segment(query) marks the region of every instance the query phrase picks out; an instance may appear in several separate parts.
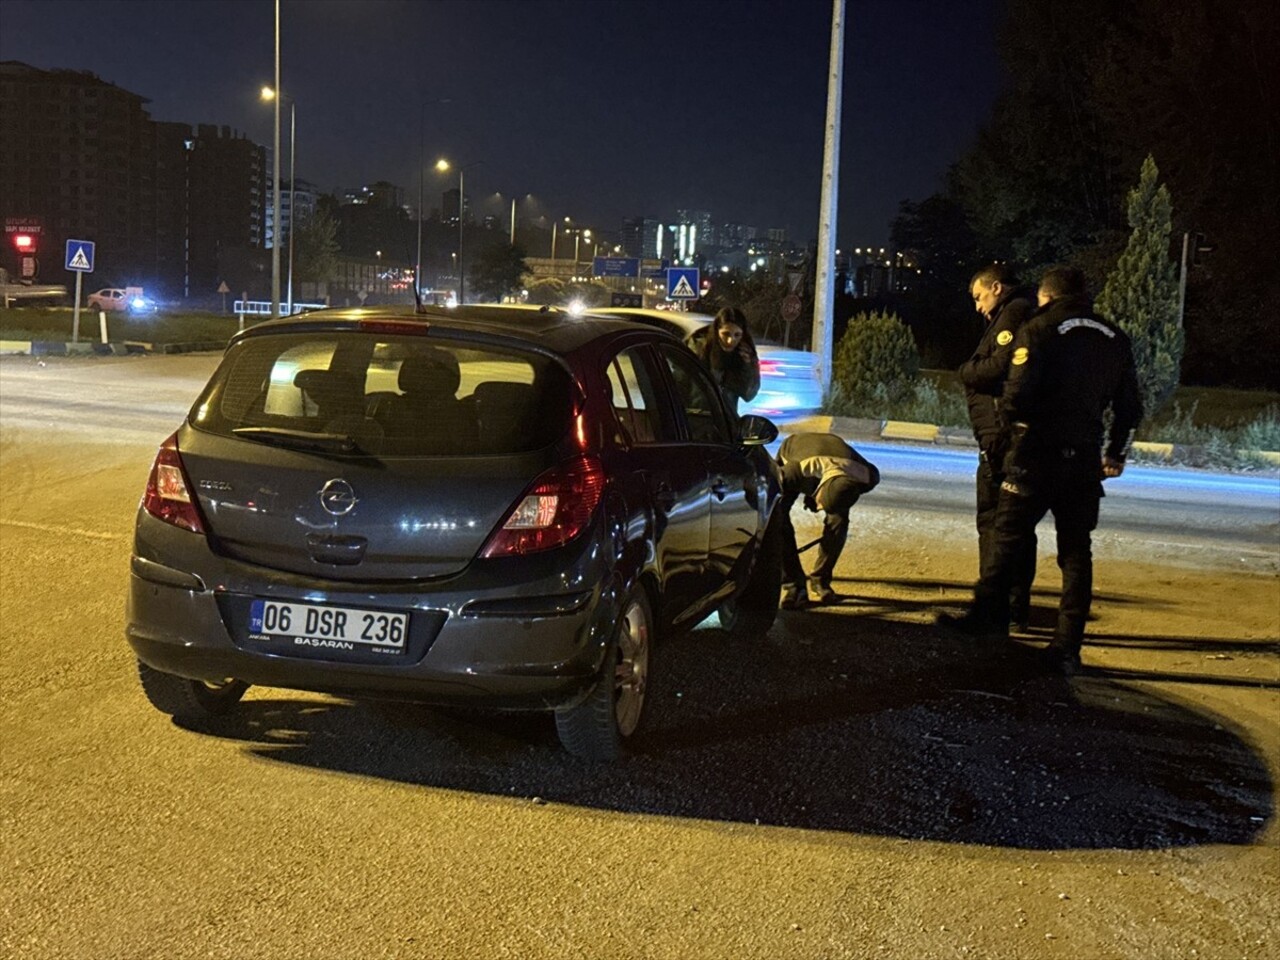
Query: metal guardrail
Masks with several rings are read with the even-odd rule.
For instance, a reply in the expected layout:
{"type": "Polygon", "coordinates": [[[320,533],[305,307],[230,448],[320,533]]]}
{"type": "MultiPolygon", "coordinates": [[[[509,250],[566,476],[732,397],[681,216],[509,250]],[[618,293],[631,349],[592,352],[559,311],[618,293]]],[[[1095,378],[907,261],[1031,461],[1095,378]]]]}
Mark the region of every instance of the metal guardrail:
{"type": "MultiPolygon", "coordinates": [[[[233,313],[255,316],[271,316],[271,301],[257,301],[235,300],[233,304],[233,313]]],[[[324,309],[328,306],[324,303],[308,303],[294,302],[292,306],[294,313],[310,310],[324,309]]],[[[280,307],[282,317],[286,305],[282,303],[280,307]]]]}

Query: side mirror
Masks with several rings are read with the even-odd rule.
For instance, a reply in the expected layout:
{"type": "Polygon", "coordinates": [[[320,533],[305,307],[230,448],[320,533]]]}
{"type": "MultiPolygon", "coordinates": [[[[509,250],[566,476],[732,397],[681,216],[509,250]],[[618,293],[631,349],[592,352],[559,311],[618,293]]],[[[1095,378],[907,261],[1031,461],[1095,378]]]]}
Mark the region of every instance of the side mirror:
{"type": "Polygon", "coordinates": [[[779,431],[776,425],[769,419],[761,416],[749,414],[741,417],[738,423],[738,441],[745,446],[759,446],[766,445],[774,441],[779,436],[779,431]]]}

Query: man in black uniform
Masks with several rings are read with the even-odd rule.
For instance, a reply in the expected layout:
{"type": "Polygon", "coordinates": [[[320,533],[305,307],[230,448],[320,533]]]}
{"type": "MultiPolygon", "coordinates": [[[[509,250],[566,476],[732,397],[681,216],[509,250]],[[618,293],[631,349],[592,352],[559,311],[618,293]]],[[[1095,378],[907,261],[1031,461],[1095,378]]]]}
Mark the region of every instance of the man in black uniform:
{"type": "Polygon", "coordinates": [[[840,438],[832,434],[801,433],[788,436],[779,448],[778,461],[782,477],[782,498],[776,508],[782,523],[784,584],[781,606],[785,609],[801,609],[810,603],[790,513],[797,499],[803,496],[806,509],[823,512],[823,532],[819,542],[817,563],[808,578],[808,586],[817,602],[828,603],[837,600],[831,582],[835,566],[846,542],[849,510],[863,494],[874,488],[879,483],[879,470],[840,438]]]}
{"type": "MultiPolygon", "coordinates": [[[[1034,291],[1020,288],[1013,270],[1004,264],[992,264],[975,273],[969,288],[976,310],[987,319],[987,327],[972,356],[958,371],[964,386],[973,430],[979,445],[979,463],[976,475],[976,524],[979,540],[979,577],[989,572],[994,553],[995,519],[1003,473],[1007,434],[1002,430],[997,415],[998,400],[1002,395],[1014,349],[1013,340],[1026,320],[1035,312],[1034,291]]],[[[1031,587],[1035,574],[1037,542],[1033,530],[1024,545],[1012,582],[1010,598],[1010,619],[1017,629],[1025,632],[1029,616],[1031,587]]]]}
{"type": "Polygon", "coordinates": [[[1093,313],[1080,270],[1061,266],[1045,273],[1038,292],[1040,309],[1018,334],[1000,411],[1012,434],[997,514],[994,561],[976,586],[973,604],[965,617],[951,619],[949,624],[970,635],[997,635],[1008,626],[1008,594],[1022,542],[1048,510],[1054,515],[1063,585],[1056,632],[1046,652],[1050,666],[1071,674],[1080,666],[1080,650],[1092,596],[1091,531],[1096,528],[1103,478],[1121,475],[1129,443],[1143,411],[1129,338],[1111,322],[1093,313]],[[1108,407],[1114,414],[1107,444],[1103,452],[1104,415],[1108,407]]]}

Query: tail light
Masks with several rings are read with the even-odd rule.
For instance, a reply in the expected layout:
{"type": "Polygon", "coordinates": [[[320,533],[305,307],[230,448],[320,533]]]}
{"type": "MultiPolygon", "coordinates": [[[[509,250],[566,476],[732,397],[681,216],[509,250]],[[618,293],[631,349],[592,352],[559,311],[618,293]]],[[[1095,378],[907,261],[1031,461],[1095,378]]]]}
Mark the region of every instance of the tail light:
{"type": "Polygon", "coordinates": [[[605,476],[603,466],[596,456],[583,455],[560,464],[545,472],[533,482],[501,526],[489,539],[479,553],[482,558],[525,555],[554,548],[569,542],[585,530],[596,510],[604,488],[605,476]]]}
{"type": "Polygon", "coordinates": [[[161,445],[149,476],[143,501],[143,507],[147,513],[165,522],[199,534],[205,534],[205,528],[198,507],[191,497],[191,485],[186,475],[178,450],[176,432],[161,445]]]}
{"type": "Polygon", "coordinates": [[[779,361],[766,359],[759,359],[758,364],[761,375],[774,375],[782,373],[779,361]]]}

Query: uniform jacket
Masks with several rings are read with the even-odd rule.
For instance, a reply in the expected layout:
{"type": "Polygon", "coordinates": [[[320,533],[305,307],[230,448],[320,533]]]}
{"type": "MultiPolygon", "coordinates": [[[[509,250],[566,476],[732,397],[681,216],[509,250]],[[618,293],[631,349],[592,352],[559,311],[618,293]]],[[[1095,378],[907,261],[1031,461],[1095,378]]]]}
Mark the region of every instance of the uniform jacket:
{"type": "Polygon", "coordinates": [[[964,386],[974,435],[983,450],[989,452],[995,447],[1000,436],[1000,422],[997,412],[997,403],[1003,392],[1014,348],[1013,342],[1019,330],[1035,311],[1034,296],[1024,289],[1016,289],[1006,294],[999,302],[971,358],[960,367],[958,372],[964,386]]]}
{"type": "Polygon", "coordinates": [[[1023,446],[1028,452],[1069,447],[1084,451],[1100,449],[1104,432],[1104,414],[1109,407],[1114,415],[1105,455],[1121,461],[1144,411],[1129,337],[1114,324],[1094,313],[1087,298],[1058,298],[1037,312],[1022,328],[1014,342],[1014,351],[999,410],[1006,423],[1026,423],[1023,446]]]}
{"type": "Polygon", "coordinates": [[[864,487],[862,493],[873,489],[880,480],[878,469],[842,439],[834,434],[802,433],[788,436],[779,449],[778,459],[782,475],[783,493],[812,498],[822,483],[840,475],[847,476],[864,487]]]}

